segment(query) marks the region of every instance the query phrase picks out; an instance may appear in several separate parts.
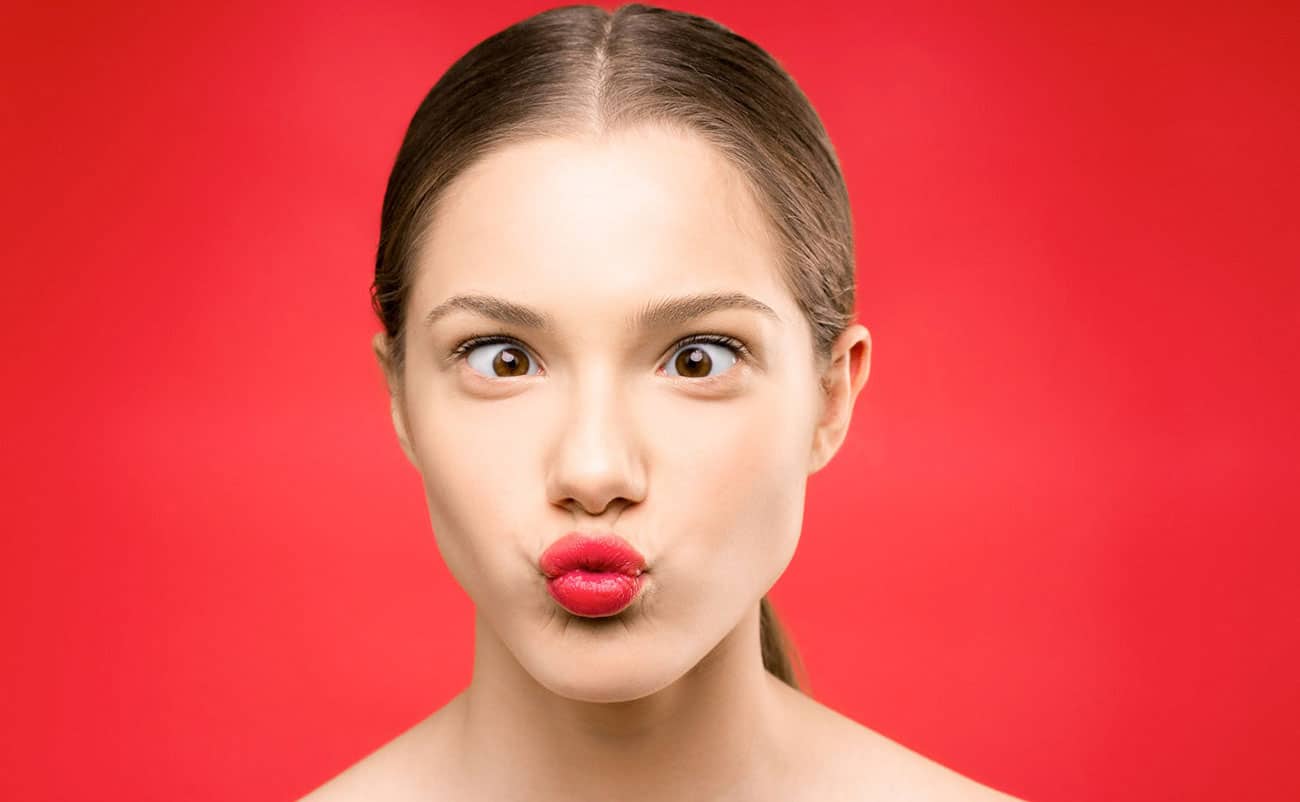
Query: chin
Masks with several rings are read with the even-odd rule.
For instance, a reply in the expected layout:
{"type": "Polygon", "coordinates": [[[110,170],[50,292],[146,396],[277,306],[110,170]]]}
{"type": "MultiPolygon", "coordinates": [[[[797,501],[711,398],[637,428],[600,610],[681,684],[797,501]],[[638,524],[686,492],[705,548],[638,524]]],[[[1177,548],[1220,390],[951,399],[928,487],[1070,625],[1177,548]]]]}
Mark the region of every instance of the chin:
{"type": "Polygon", "coordinates": [[[564,640],[538,644],[533,656],[539,659],[531,665],[525,662],[524,667],[540,685],[559,696],[576,701],[599,703],[612,703],[633,701],[650,695],[670,685],[690,669],[690,661],[677,654],[661,654],[643,645],[634,648],[624,640],[576,645],[567,636],[564,640]]]}
{"type": "Polygon", "coordinates": [[[643,666],[641,670],[632,674],[599,671],[599,666],[588,663],[584,666],[556,666],[555,671],[542,674],[534,674],[534,678],[544,687],[556,695],[575,701],[604,704],[635,701],[650,695],[668,686],[676,677],[662,671],[656,671],[643,666]]]}

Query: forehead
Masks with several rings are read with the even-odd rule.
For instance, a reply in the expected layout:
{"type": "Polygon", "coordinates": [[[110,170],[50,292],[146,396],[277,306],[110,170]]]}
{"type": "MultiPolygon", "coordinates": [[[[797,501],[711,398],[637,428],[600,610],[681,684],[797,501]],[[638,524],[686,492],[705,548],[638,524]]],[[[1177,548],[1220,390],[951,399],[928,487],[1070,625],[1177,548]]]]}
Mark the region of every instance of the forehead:
{"type": "Polygon", "coordinates": [[[777,252],[758,205],[739,171],[703,138],[655,125],[610,134],[602,138],[537,138],[500,148],[470,167],[449,186],[416,260],[415,308],[422,311],[457,293],[475,290],[541,304],[582,301],[585,308],[600,302],[624,308],[644,301],[645,296],[703,291],[745,291],[776,307],[790,308],[777,272],[777,252]]]}

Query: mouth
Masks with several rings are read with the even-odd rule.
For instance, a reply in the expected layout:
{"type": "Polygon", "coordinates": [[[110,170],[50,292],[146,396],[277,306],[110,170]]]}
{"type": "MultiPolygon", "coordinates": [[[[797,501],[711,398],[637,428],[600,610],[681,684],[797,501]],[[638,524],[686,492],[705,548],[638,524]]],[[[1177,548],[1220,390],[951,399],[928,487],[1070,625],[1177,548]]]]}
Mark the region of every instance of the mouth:
{"type": "Polygon", "coordinates": [[[617,614],[627,607],[638,597],[645,582],[645,558],[621,537],[612,533],[588,534],[574,531],[566,534],[546,549],[539,560],[539,567],[546,580],[548,591],[560,605],[573,614],[586,617],[603,617],[617,614]]]}

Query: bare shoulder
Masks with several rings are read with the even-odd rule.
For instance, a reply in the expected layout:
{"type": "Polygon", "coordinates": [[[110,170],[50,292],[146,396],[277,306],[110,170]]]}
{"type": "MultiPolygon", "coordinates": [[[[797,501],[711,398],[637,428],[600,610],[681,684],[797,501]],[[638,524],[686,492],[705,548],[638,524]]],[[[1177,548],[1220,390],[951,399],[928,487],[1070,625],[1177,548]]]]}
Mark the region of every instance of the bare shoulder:
{"type": "Polygon", "coordinates": [[[980,783],[879,733],[807,696],[802,715],[808,759],[820,763],[825,778],[816,783],[823,788],[817,799],[862,802],[905,799],[911,802],[1021,802],[1025,801],[980,783]]]}
{"type": "Polygon", "coordinates": [[[439,800],[447,792],[444,784],[447,755],[446,745],[451,713],[458,697],[366,756],[302,798],[299,802],[350,802],[357,799],[372,802],[405,802],[409,800],[439,800]]]}

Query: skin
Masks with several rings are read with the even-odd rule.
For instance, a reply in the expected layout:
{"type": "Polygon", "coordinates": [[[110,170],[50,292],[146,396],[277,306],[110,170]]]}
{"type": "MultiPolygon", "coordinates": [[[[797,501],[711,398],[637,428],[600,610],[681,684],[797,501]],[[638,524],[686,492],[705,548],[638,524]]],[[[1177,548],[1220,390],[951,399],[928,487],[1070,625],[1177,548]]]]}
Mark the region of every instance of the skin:
{"type": "Polygon", "coordinates": [[[423,480],[433,533],[449,569],[476,604],[472,682],[445,706],[308,796],[308,800],[363,799],[660,800],[1009,799],[910,751],[790,688],[762,668],[759,643],[759,601],[787,568],[799,540],[807,477],[828,463],[847,435],[854,403],[868,376],[871,344],[868,329],[855,323],[837,340],[824,371],[814,358],[811,330],[777,272],[777,251],[739,174],[702,139],[649,125],[596,139],[540,138],[498,150],[460,176],[450,189],[419,256],[406,333],[407,361],[402,376],[393,371],[381,332],[372,344],[390,389],[392,418],[402,449],[423,480]],[[592,619],[571,615],[550,598],[536,563],[543,549],[567,531],[617,531],[647,558],[647,583],[638,601],[618,616],[592,619]],[[749,309],[721,309],[689,321],[640,331],[626,322],[651,299],[717,292],[746,294],[771,308],[776,320],[749,309]],[[473,293],[498,296],[553,317],[550,330],[507,324],[459,308],[425,328],[425,313],[453,296],[473,293]],[[753,358],[738,358],[725,344],[675,345],[692,334],[725,334],[743,341],[753,358]],[[504,334],[517,342],[479,345],[468,361],[446,359],[469,336],[504,334]],[[695,347],[712,361],[692,372],[682,355],[695,347]],[[520,361],[516,376],[492,362],[505,351],[520,361]]]}

